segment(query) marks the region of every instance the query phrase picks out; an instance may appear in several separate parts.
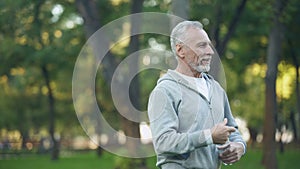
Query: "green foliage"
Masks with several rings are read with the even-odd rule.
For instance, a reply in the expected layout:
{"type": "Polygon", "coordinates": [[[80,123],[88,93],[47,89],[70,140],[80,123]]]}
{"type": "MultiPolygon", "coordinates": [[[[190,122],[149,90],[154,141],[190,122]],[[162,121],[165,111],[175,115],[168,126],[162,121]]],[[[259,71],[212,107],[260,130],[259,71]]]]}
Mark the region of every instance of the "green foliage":
{"type": "Polygon", "coordinates": [[[46,96],[48,92],[41,72],[41,67],[45,64],[50,73],[50,83],[53,89],[55,99],[57,100],[56,105],[58,124],[62,124],[60,131],[65,127],[74,125],[78,125],[74,111],[71,96],[71,82],[74,63],[83,41],[83,34],[80,25],[75,24],[72,28],[67,26],[67,22],[75,22],[71,16],[76,16],[74,6],[67,6],[68,1],[62,1],[58,2],[50,1],[1,1],[2,5],[0,11],[1,15],[0,38],[4,45],[1,45],[0,50],[1,55],[0,60],[3,64],[0,69],[0,77],[3,79],[0,84],[5,90],[0,94],[1,100],[2,107],[0,112],[2,122],[0,127],[11,129],[25,130],[47,128],[49,124],[48,120],[49,116],[47,108],[48,104],[46,96]],[[53,10],[58,4],[63,5],[61,13],[54,13],[53,10]],[[52,19],[57,16],[57,19],[52,19]]]}
{"type": "MultiPolygon", "coordinates": [[[[248,1],[239,21],[235,32],[228,43],[225,54],[222,56],[222,61],[225,71],[227,82],[227,90],[233,113],[247,120],[249,126],[255,128],[259,131],[261,130],[265,109],[264,110],[265,94],[264,80],[265,74],[265,68],[261,68],[257,73],[253,74],[253,69],[259,65],[265,67],[268,39],[269,34],[273,18],[274,9],[272,1],[248,1]]],[[[219,39],[222,40],[229,29],[229,25],[232,19],[237,6],[241,1],[236,0],[225,3],[221,1],[204,1],[191,1],[191,8],[190,15],[193,20],[197,20],[203,22],[205,29],[212,35],[214,26],[220,22],[220,28],[219,39]],[[218,9],[220,13],[217,14],[218,9]]],[[[295,45],[300,43],[297,37],[299,24],[299,17],[300,11],[294,7],[299,6],[299,1],[287,1],[289,2],[282,1],[286,6],[280,19],[284,23],[285,29],[283,36],[283,43],[284,51],[281,59],[292,64],[296,64],[292,56],[296,56],[298,65],[300,63],[299,50],[295,45]]],[[[287,100],[278,100],[279,105],[286,105],[283,111],[279,110],[279,117],[286,120],[292,107],[296,107],[295,94],[294,97],[287,100]]],[[[282,70],[281,74],[287,74],[288,72],[282,70]]]]}
{"type": "MultiPolygon", "coordinates": [[[[50,73],[51,85],[53,87],[56,106],[56,130],[66,136],[70,137],[77,134],[83,134],[74,111],[72,100],[72,86],[71,82],[74,65],[81,48],[85,42],[83,20],[76,9],[75,0],[48,0],[44,1],[26,0],[0,0],[0,64],[0,86],[2,90],[0,94],[0,128],[5,128],[9,130],[39,130],[48,128],[49,122],[47,91],[41,70],[41,66],[46,65],[50,73]]],[[[227,80],[227,90],[233,113],[247,120],[249,126],[260,130],[262,126],[265,99],[264,86],[265,65],[269,31],[271,26],[273,8],[270,1],[264,0],[260,1],[248,1],[239,21],[235,32],[229,42],[222,60],[227,80]],[[261,69],[254,71],[258,65],[261,69]]],[[[191,0],[190,5],[190,19],[203,22],[205,28],[210,35],[217,21],[217,17],[220,17],[220,40],[224,37],[229,30],[229,26],[236,8],[240,2],[239,0],[225,2],[218,0],[191,0]],[[221,12],[220,16],[216,13],[220,6],[221,12]]],[[[285,27],[282,58],[287,65],[296,65],[292,55],[296,56],[297,63],[300,63],[299,37],[295,36],[300,33],[300,19],[299,0],[289,0],[281,19],[285,27]]],[[[96,80],[96,96],[103,115],[113,128],[120,129],[119,115],[113,104],[109,86],[101,75],[102,68],[99,67],[96,80]]],[[[99,11],[98,15],[102,26],[120,17],[130,14],[130,6],[132,2],[124,0],[117,4],[109,0],[97,0],[97,7],[99,11]]],[[[155,84],[161,72],[154,70],[148,70],[137,74],[141,88],[140,92],[141,112],[146,110],[149,95],[155,84]]],[[[294,111],[297,103],[295,92],[290,97],[279,100],[280,110],[279,119],[288,124],[290,111],[294,111]]],[[[172,0],[145,0],[143,11],[148,12],[159,12],[170,13],[172,0]]],[[[149,48],[149,39],[155,39],[159,44],[163,44],[169,49],[169,37],[159,35],[145,34],[140,36],[141,49],[149,48]]],[[[126,57],[128,45],[116,48],[114,53],[120,61],[126,57]]],[[[119,26],[114,40],[118,40],[119,36],[123,33],[123,25],[119,26]]],[[[127,165],[128,160],[120,160],[119,165],[127,165]]],[[[284,74],[286,70],[282,70],[279,75],[284,74]]],[[[292,90],[296,90],[293,85],[292,90]]]]}

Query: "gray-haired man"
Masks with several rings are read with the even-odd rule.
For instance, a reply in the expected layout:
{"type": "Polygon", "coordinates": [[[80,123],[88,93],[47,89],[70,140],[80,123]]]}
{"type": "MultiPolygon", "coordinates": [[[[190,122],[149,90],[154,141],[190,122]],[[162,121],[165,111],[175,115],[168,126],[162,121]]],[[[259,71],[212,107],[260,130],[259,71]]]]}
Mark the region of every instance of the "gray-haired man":
{"type": "Polygon", "coordinates": [[[206,73],[210,68],[210,64],[214,51],[211,45],[211,41],[200,23],[195,21],[183,21],[176,26],[172,31],[170,40],[172,50],[176,57],[178,64],[175,70],[169,70],[163,77],[159,79],[157,85],[150,95],[148,106],[148,113],[155,151],[157,155],[157,166],[163,169],[199,168],[212,169],[220,168],[222,162],[226,164],[231,164],[239,160],[246,150],[246,144],[242,138],[237,128],[237,125],[232,115],[226,93],[222,88],[211,76],[206,73]]]}

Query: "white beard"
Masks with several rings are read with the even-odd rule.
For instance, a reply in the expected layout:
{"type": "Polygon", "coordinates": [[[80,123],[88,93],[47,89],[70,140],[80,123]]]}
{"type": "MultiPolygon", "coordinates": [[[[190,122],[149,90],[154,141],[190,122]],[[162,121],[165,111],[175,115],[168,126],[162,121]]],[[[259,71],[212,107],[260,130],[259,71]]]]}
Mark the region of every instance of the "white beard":
{"type": "Polygon", "coordinates": [[[205,65],[201,65],[193,67],[195,70],[201,73],[202,72],[208,72],[210,69],[210,65],[207,65],[203,66],[205,65]]]}
{"type": "Polygon", "coordinates": [[[210,64],[202,65],[201,64],[201,60],[199,64],[200,65],[197,65],[193,63],[189,63],[189,64],[192,68],[198,72],[201,72],[199,73],[204,72],[208,72],[210,69],[210,64]]]}

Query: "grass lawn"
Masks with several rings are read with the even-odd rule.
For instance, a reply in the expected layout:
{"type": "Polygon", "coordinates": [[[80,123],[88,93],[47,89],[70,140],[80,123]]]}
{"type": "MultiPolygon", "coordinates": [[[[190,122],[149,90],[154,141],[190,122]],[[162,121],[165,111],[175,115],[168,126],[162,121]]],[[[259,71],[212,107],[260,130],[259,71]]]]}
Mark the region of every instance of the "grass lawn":
{"type": "MultiPolygon", "coordinates": [[[[51,161],[49,155],[24,155],[17,157],[12,157],[5,159],[0,159],[0,169],[114,169],[116,165],[116,161],[120,160],[121,157],[115,156],[109,153],[104,153],[104,155],[100,158],[97,157],[95,152],[73,153],[69,153],[65,152],[61,154],[61,158],[57,161],[51,161]]],[[[253,150],[249,150],[243,158],[238,162],[230,166],[223,166],[222,169],[264,169],[260,164],[262,156],[262,152],[258,149],[253,150]]],[[[277,157],[278,161],[279,169],[299,169],[298,163],[300,155],[300,149],[291,149],[282,154],[278,153],[277,157]]],[[[148,166],[152,169],[157,169],[155,166],[155,157],[146,159],[148,166]]]]}
{"type": "Polygon", "coordinates": [[[96,157],[96,152],[85,152],[83,153],[62,153],[60,159],[56,161],[51,161],[50,159],[50,155],[28,155],[20,157],[16,157],[7,159],[4,159],[0,160],[0,169],[113,169],[114,167],[114,160],[116,157],[110,154],[106,153],[100,158],[96,157]]]}
{"type": "MultiPolygon", "coordinates": [[[[259,164],[261,164],[262,156],[262,151],[258,149],[254,149],[256,150],[248,150],[244,157],[241,158],[241,160],[234,164],[230,166],[223,166],[222,169],[263,169],[265,168],[259,164]]],[[[299,169],[298,163],[300,158],[300,150],[298,149],[289,149],[291,150],[286,150],[283,154],[279,153],[277,155],[278,165],[279,169],[299,169]]]]}

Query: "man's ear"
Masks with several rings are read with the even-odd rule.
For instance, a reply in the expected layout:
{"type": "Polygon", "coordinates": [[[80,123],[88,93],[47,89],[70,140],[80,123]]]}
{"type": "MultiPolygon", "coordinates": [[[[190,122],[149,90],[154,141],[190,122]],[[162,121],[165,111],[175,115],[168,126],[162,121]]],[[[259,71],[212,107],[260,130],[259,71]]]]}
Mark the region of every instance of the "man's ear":
{"type": "Polygon", "coordinates": [[[181,44],[177,44],[176,47],[176,52],[178,57],[180,58],[184,58],[184,52],[183,45],[181,44]]]}

